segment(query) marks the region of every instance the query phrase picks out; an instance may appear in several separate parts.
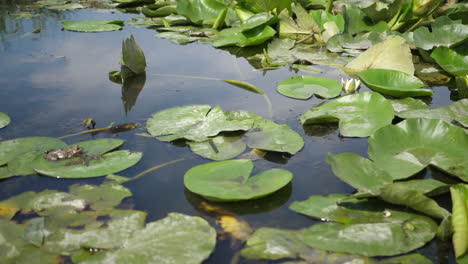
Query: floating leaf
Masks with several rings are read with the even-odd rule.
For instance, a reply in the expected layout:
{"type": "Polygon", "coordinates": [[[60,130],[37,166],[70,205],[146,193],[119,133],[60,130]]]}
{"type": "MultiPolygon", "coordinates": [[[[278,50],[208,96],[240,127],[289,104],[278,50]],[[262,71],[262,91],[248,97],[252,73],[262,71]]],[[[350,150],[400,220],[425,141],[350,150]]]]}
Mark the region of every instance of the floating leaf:
{"type": "Polygon", "coordinates": [[[345,69],[354,72],[358,72],[369,69],[384,69],[397,70],[406,73],[410,75],[414,75],[414,65],[413,65],[411,52],[409,46],[404,38],[397,36],[389,36],[386,40],[375,45],[359,55],[356,59],[347,64],[345,69]]]}
{"type": "Polygon", "coordinates": [[[255,13],[265,12],[269,12],[273,10],[275,10],[279,13],[280,12],[284,9],[289,9],[291,5],[292,1],[293,0],[240,0],[239,3],[241,6],[255,13]]]}
{"type": "Polygon", "coordinates": [[[183,138],[199,142],[207,140],[209,137],[214,136],[223,131],[236,131],[240,130],[245,131],[251,128],[253,121],[249,120],[238,121],[228,120],[222,110],[219,106],[213,108],[208,105],[190,105],[171,108],[155,113],[147,122],[147,126],[148,132],[160,140],[167,141],[183,138]]]}
{"type": "Polygon", "coordinates": [[[409,110],[397,113],[398,116],[402,118],[415,118],[438,119],[443,120],[449,123],[456,121],[463,125],[463,126],[468,127],[468,99],[463,99],[455,102],[451,105],[437,108],[429,109],[423,109],[409,110]]]}
{"type": "Polygon", "coordinates": [[[393,99],[389,100],[391,103],[393,107],[396,114],[398,115],[399,112],[401,112],[409,110],[415,110],[426,109],[430,107],[420,99],[416,99],[409,97],[406,98],[400,99],[393,99]]]}
{"type": "Polygon", "coordinates": [[[313,42],[314,39],[313,34],[315,33],[319,34],[321,31],[319,26],[314,20],[300,4],[296,3],[291,5],[294,14],[296,19],[294,20],[293,18],[286,9],[281,12],[278,17],[279,19],[279,38],[289,38],[304,41],[310,39],[308,42],[313,42]]]}
{"type": "Polygon", "coordinates": [[[233,158],[245,151],[246,147],[245,143],[241,139],[240,137],[235,137],[217,136],[206,141],[200,142],[186,142],[189,144],[191,151],[203,157],[214,160],[224,160],[233,158]]]}
{"type": "Polygon", "coordinates": [[[2,112],[0,112],[0,128],[6,127],[10,122],[11,121],[10,117],[6,114],[2,112]]]}
{"type": "Polygon", "coordinates": [[[280,189],[289,183],[292,179],[292,173],[286,170],[280,169],[274,169],[268,170],[254,176],[250,177],[249,176],[253,168],[253,163],[249,160],[232,160],[226,161],[213,162],[193,167],[184,175],[184,183],[187,189],[204,197],[211,200],[222,201],[235,201],[255,199],[268,195],[280,189]]]}
{"type": "Polygon", "coordinates": [[[467,252],[468,248],[468,189],[467,185],[462,184],[458,184],[451,187],[450,189],[452,201],[452,210],[453,214],[452,219],[452,225],[454,232],[452,239],[455,253],[455,256],[458,258],[462,256],[467,252]]]}
{"type": "Polygon", "coordinates": [[[114,31],[122,29],[123,25],[124,25],[123,21],[115,20],[117,21],[107,20],[90,20],[88,21],[66,21],[62,22],[62,24],[65,30],[81,32],[97,32],[114,31]]]}
{"type": "Polygon", "coordinates": [[[325,98],[330,98],[338,96],[340,93],[342,88],[341,84],[337,81],[332,79],[320,77],[299,75],[297,76],[290,77],[278,83],[276,90],[283,95],[297,99],[309,99],[315,94],[325,98]]]}
{"type": "MultiPolygon", "coordinates": [[[[179,263],[196,264],[201,263],[207,258],[215,248],[216,238],[216,232],[205,220],[199,217],[194,217],[176,213],[170,213],[166,218],[153,222],[149,223],[142,229],[137,230],[130,236],[122,241],[118,241],[123,247],[98,253],[87,259],[82,263],[86,264],[99,263],[114,263],[119,264],[139,262],[144,263],[150,263],[155,260],[160,264],[179,263]]],[[[121,233],[120,229],[114,229],[114,233],[121,233]]]]}
{"type": "Polygon", "coordinates": [[[15,258],[19,257],[23,249],[26,245],[26,242],[22,239],[24,232],[24,227],[15,224],[4,219],[0,219],[0,234],[2,234],[2,243],[0,243],[0,252],[3,252],[3,254],[0,254],[0,262],[5,263],[14,263],[15,258]]]}
{"type": "Polygon", "coordinates": [[[455,50],[444,47],[438,47],[431,53],[431,57],[446,71],[455,76],[466,75],[468,74],[468,52],[461,50],[455,50]]]}
{"type": "Polygon", "coordinates": [[[433,94],[433,91],[429,89],[419,89],[425,86],[423,82],[418,79],[418,78],[396,70],[380,69],[371,69],[359,72],[358,76],[369,88],[382,94],[398,97],[425,96],[429,96],[433,94]]]}
{"type": "Polygon", "coordinates": [[[420,171],[430,164],[448,173],[459,177],[464,180],[468,180],[468,168],[466,165],[466,158],[468,155],[468,134],[461,128],[448,124],[441,120],[421,119],[408,119],[395,125],[389,125],[375,132],[369,139],[369,156],[376,164],[380,168],[388,173],[395,179],[401,179],[406,178],[420,171]],[[392,140],[398,137],[398,141],[392,140]]]}
{"type": "Polygon", "coordinates": [[[70,193],[84,199],[90,203],[90,207],[94,210],[101,210],[111,208],[120,204],[123,199],[132,195],[129,189],[126,188],[121,185],[113,183],[107,183],[99,186],[87,185],[89,184],[81,185],[72,185],[70,188],[70,193]]]}
{"type": "Polygon", "coordinates": [[[359,8],[351,7],[345,9],[344,15],[345,25],[345,32],[352,35],[362,32],[379,32],[381,33],[387,30],[388,26],[384,21],[380,21],[375,24],[369,23],[369,20],[365,13],[359,8]]]}
{"type": "Polygon", "coordinates": [[[287,125],[278,124],[247,111],[229,111],[225,113],[229,120],[235,120],[239,122],[245,122],[249,120],[253,121],[252,128],[244,135],[245,141],[250,148],[265,150],[269,151],[284,152],[294,154],[301,150],[304,145],[304,139],[287,125]]]}
{"type": "Polygon", "coordinates": [[[222,3],[218,1],[214,0],[179,0],[175,3],[177,3],[177,14],[183,15],[190,19],[194,23],[199,25],[204,24],[213,24],[218,15],[227,6],[222,3]]]}
{"type": "Polygon", "coordinates": [[[358,190],[373,194],[378,195],[383,187],[388,184],[392,183],[393,180],[391,176],[373,164],[373,162],[358,155],[353,153],[344,153],[336,155],[329,153],[327,157],[327,163],[329,163],[335,175],[358,190]]]}
{"type": "Polygon", "coordinates": [[[431,26],[431,31],[426,27],[420,27],[415,30],[413,34],[414,42],[417,48],[421,48],[425,50],[430,50],[435,47],[442,46],[447,47],[451,47],[463,43],[468,37],[468,25],[461,24],[461,21],[454,21],[446,16],[441,16],[434,21],[431,26]],[[451,34],[447,34],[448,31],[451,34]]]}
{"type": "Polygon", "coordinates": [[[427,196],[435,196],[444,193],[448,192],[449,185],[445,183],[444,183],[430,178],[428,179],[419,179],[403,181],[395,182],[394,181],[393,185],[400,185],[404,186],[409,189],[411,189],[424,194],[427,196]]]}
{"type": "Polygon", "coordinates": [[[344,96],[323,106],[311,108],[300,117],[301,123],[304,125],[319,123],[339,122],[340,132],[343,136],[354,137],[363,137],[370,136],[373,132],[382,127],[391,123],[394,113],[392,106],[384,97],[377,93],[373,92],[364,92],[366,93],[353,94],[344,96]]]}

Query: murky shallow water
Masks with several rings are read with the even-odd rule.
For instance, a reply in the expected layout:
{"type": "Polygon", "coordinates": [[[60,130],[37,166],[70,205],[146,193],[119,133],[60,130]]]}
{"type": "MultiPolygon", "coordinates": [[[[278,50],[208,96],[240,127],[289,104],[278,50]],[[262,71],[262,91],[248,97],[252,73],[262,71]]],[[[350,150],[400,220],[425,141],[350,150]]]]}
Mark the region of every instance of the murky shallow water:
{"type": "MultiPolygon", "coordinates": [[[[209,161],[195,155],[186,147],[180,147],[134,134],[145,132],[144,122],[152,113],[171,107],[190,104],[202,104],[219,105],[225,110],[247,110],[280,123],[286,123],[305,138],[305,148],[282,164],[265,160],[255,161],[255,172],[269,168],[280,167],[295,173],[291,184],[269,197],[249,202],[225,205],[228,209],[237,213],[255,228],[262,226],[297,229],[311,225],[313,220],[288,210],[289,203],[299,200],[304,200],[314,194],[325,195],[333,193],[352,193],[353,189],[335,177],[325,160],[327,153],[355,152],[365,157],[367,152],[367,139],[341,138],[337,130],[322,136],[310,131],[304,131],[297,117],[318,101],[317,97],[307,101],[293,100],[280,95],[275,90],[276,83],[295,74],[286,67],[274,71],[264,72],[256,71],[245,59],[236,57],[227,52],[202,44],[179,45],[153,37],[154,31],[131,27],[127,22],[123,31],[98,33],[81,33],[62,31],[60,21],[66,20],[119,19],[127,21],[136,15],[85,10],[79,11],[57,12],[44,9],[40,11],[40,16],[25,20],[15,18],[16,9],[11,5],[1,5],[0,11],[0,111],[11,115],[12,123],[0,131],[0,140],[31,136],[44,136],[55,137],[82,131],[81,120],[87,117],[95,118],[99,128],[114,123],[138,122],[142,125],[139,129],[113,136],[127,140],[123,148],[144,153],[142,161],[135,166],[119,174],[130,177],[155,165],[183,157],[190,158],[182,162],[162,168],[139,179],[125,184],[134,194],[125,204],[147,212],[148,222],[165,217],[168,212],[179,212],[191,215],[199,215],[214,224],[215,218],[197,210],[201,198],[185,190],[183,183],[183,174],[191,167],[209,161]],[[121,40],[133,34],[145,53],[148,65],[145,85],[132,108],[126,111],[123,101],[132,99],[123,97],[121,86],[108,80],[108,71],[119,69],[121,40]],[[253,84],[265,91],[271,99],[273,107],[271,113],[263,97],[218,81],[161,76],[165,74],[174,74],[242,80],[253,84]],[[42,28],[39,34],[29,33],[37,28],[42,28]]],[[[35,175],[3,179],[0,184],[0,200],[30,190],[56,189],[65,190],[72,183],[99,183],[103,180],[99,178],[81,180],[57,179],[35,175]]],[[[438,240],[417,251],[429,257],[436,263],[453,263],[452,252],[447,256],[443,244],[438,240]]],[[[220,241],[214,253],[205,263],[229,263],[235,252],[228,241],[220,241]]],[[[436,87],[432,107],[450,104],[450,93],[446,87],[436,87]]],[[[110,136],[105,134],[85,135],[65,139],[67,143],[110,136]]],[[[324,76],[336,79],[346,76],[337,69],[324,67],[324,76]]],[[[268,263],[242,260],[239,263],[268,263]]]]}

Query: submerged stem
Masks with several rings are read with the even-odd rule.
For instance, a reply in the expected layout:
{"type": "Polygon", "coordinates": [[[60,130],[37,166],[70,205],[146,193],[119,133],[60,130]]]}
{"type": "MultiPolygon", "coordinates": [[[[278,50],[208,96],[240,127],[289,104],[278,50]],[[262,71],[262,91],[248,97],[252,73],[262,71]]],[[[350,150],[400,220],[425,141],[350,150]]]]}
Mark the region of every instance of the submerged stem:
{"type": "Polygon", "coordinates": [[[84,134],[91,133],[101,132],[106,131],[112,128],[110,127],[106,127],[108,128],[100,128],[92,129],[76,133],[65,135],[57,138],[60,139],[66,138],[70,137],[84,134]]]}
{"type": "Polygon", "coordinates": [[[145,170],[130,178],[129,181],[135,180],[151,172],[164,167],[170,165],[186,160],[192,159],[195,157],[191,157],[187,158],[182,158],[174,160],[157,165],[145,170]]]}

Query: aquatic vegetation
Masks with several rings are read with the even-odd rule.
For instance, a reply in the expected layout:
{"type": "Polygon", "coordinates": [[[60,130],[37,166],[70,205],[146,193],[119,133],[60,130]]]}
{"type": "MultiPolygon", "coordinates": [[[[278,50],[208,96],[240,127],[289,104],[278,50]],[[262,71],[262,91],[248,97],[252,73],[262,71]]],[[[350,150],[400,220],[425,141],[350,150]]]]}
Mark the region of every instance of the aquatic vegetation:
{"type": "Polygon", "coordinates": [[[11,121],[11,119],[6,113],[0,112],[0,128],[3,128],[7,126],[11,121]]]}
{"type": "Polygon", "coordinates": [[[98,32],[111,31],[120,30],[124,26],[124,22],[118,20],[114,21],[108,20],[91,20],[87,21],[66,21],[62,22],[62,24],[65,30],[81,32],[98,32]]]}
{"type": "Polygon", "coordinates": [[[286,96],[297,99],[309,99],[315,94],[321,97],[328,98],[336,97],[340,94],[342,87],[338,82],[332,79],[325,78],[321,77],[309,76],[304,76],[298,75],[286,79],[278,83],[276,90],[280,93],[286,96]]]}

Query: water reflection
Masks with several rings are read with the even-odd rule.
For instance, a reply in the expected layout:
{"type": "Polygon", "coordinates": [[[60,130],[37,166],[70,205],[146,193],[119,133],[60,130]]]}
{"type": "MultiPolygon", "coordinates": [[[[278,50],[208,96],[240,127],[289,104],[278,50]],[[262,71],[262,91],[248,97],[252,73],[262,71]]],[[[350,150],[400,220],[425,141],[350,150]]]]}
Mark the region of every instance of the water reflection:
{"type": "Polygon", "coordinates": [[[313,124],[303,125],[303,127],[305,134],[309,136],[320,137],[328,135],[334,133],[338,128],[338,123],[336,122],[337,123],[333,123],[313,124]]]}
{"type": "Polygon", "coordinates": [[[122,97],[121,97],[124,108],[126,114],[131,111],[132,108],[136,103],[138,96],[143,89],[146,81],[146,73],[142,73],[131,77],[126,78],[123,80],[122,91],[122,97]]]}

